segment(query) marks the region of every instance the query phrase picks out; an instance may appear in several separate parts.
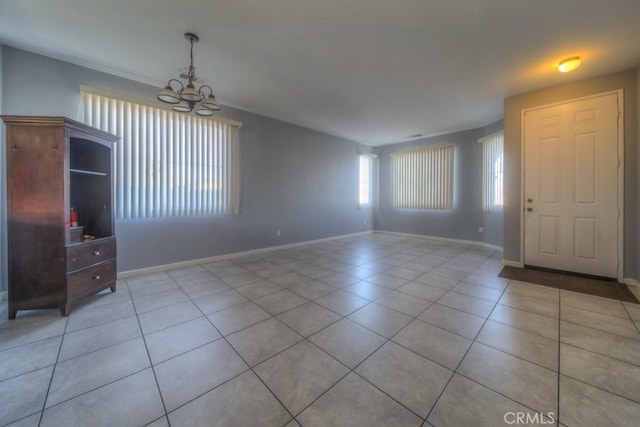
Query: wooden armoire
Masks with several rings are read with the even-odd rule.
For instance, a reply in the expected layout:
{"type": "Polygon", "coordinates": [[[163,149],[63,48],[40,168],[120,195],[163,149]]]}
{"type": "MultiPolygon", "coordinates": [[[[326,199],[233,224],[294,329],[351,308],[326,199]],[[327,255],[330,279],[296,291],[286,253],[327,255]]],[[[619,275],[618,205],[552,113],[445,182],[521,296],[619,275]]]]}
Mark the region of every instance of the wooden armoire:
{"type": "Polygon", "coordinates": [[[0,116],[6,125],[6,148],[8,247],[8,317],[14,319],[18,310],[59,308],[62,315],[68,315],[73,304],[85,297],[109,288],[116,291],[116,246],[113,198],[113,145],[118,137],[64,117],[20,116],[0,116]],[[78,215],[78,227],[71,227],[70,214],[72,207],[78,215]]]}

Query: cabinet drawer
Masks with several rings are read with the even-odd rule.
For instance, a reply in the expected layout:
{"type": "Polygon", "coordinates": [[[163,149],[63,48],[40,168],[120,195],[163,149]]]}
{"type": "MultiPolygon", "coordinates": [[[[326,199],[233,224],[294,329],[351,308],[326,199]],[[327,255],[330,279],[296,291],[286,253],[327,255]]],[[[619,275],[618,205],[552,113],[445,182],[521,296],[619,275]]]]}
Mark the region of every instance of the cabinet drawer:
{"type": "Polygon", "coordinates": [[[106,263],[102,264],[74,273],[67,276],[67,298],[73,298],[91,293],[94,290],[105,286],[116,281],[116,274],[115,261],[106,263]]]}
{"type": "Polygon", "coordinates": [[[114,259],[116,255],[116,242],[113,237],[112,239],[100,240],[75,245],[67,246],[66,250],[67,260],[67,272],[69,273],[80,270],[93,265],[114,259]]]}

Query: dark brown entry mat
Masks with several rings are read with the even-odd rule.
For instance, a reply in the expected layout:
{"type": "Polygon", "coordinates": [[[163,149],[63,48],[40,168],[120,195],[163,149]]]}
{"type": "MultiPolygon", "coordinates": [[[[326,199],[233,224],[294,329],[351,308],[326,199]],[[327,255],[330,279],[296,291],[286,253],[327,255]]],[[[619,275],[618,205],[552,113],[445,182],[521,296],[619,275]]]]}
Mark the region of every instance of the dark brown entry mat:
{"type": "Polygon", "coordinates": [[[612,281],[602,280],[552,272],[528,268],[518,268],[509,266],[505,266],[499,274],[499,277],[542,285],[559,289],[571,291],[638,304],[640,302],[630,290],[627,285],[612,281]]]}

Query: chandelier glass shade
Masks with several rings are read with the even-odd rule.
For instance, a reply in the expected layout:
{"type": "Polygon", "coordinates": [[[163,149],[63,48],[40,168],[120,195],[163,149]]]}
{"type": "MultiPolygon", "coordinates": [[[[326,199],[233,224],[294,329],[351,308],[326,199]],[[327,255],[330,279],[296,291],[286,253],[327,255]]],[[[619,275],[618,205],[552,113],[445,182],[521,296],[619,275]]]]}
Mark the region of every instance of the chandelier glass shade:
{"type": "Polygon", "coordinates": [[[187,113],[194,111],[197,115],[204,116],[211,116],[216,111],[220,110],[221,106],[216,99],[211,87],[207,85],[202,85],[196,88],[194,84],[197,80],[193,63],[193,44],[199,41],[199,37],[192,33],[185,33],[185,37],[190,43],[190,64],[186,73],[180,75],[180,78],[186,80],[186,85],[181,80],[173,78],[169,80],[167,84],[157,97],[160,101],[172,105],[172,110],[187,113]]]}

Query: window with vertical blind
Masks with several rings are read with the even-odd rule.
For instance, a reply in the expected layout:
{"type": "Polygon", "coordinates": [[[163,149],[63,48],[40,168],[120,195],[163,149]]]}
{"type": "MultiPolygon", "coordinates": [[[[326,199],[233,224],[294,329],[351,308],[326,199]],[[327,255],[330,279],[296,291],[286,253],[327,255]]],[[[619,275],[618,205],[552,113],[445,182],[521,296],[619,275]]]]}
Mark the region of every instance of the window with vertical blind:
{"type": "Polygon", "coordinates": [[[453,210],[454,166],[454,159],[455,147],[451,145],[444,145],[391,154],[392,170],[392,192],[393,204],[394,208],[433,210],[453,210]]]}
{"type": "Polygon", "coordinates": [[[482,206],[484,211],[491,212],[499,212],[503,210],[503,162],[504,157],[503,144],[504,135],[502,131],[480,138],[478,142],[482,144],[482,206]]]}
{"type": "Polygon", "coordinates": [[[83,121],[99,129],[121,136],[115,147],[116,218],[121,219],[210,215],[215,214],[237,214],[239,210],[239,132],[240,123],[218,118],[203,118],[171,111],[149,103],[132,99],[124,99],[93,89],[81,89],[83,105],[83,121]]]}

